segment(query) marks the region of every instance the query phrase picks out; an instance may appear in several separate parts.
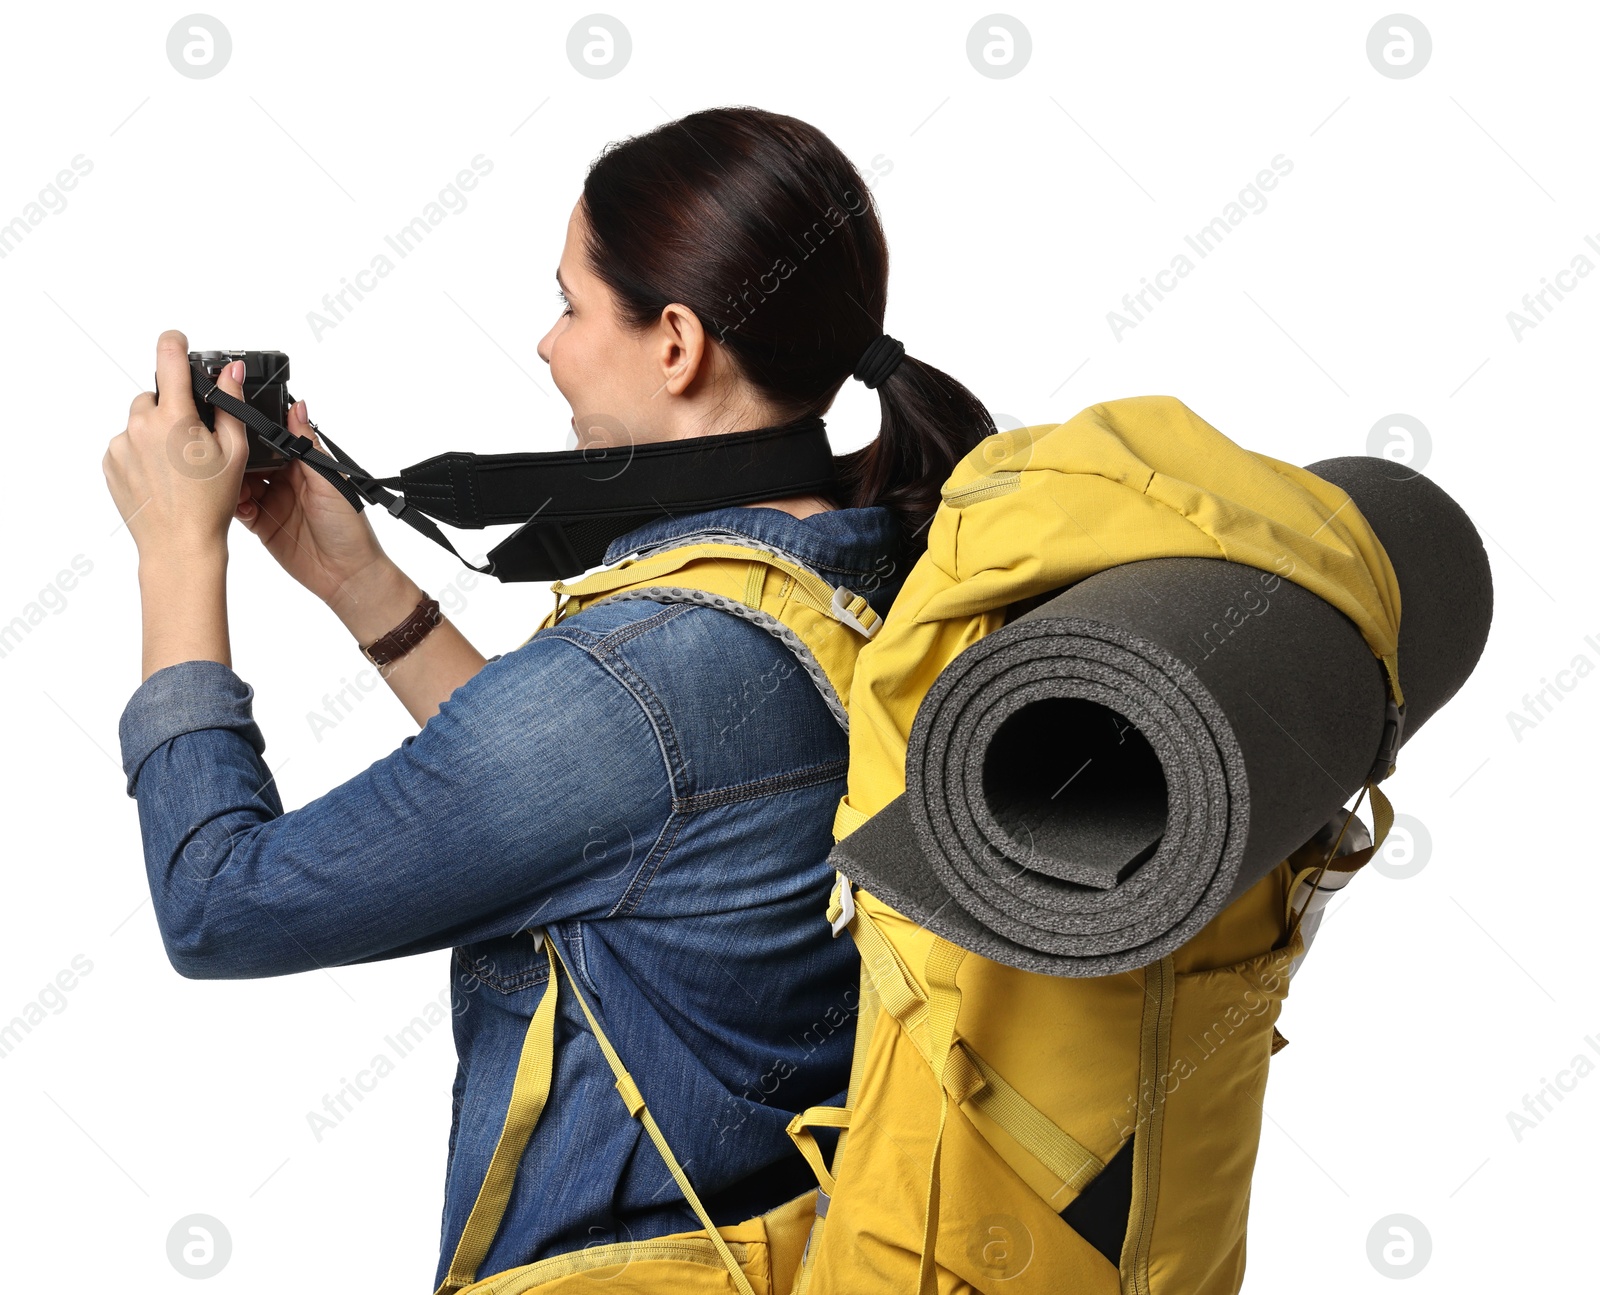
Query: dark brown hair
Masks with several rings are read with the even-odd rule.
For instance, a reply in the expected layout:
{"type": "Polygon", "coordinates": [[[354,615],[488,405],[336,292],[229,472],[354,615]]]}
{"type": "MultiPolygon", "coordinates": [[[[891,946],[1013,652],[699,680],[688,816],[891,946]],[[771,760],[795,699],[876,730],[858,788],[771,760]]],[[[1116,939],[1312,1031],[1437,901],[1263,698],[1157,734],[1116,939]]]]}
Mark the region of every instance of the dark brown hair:
{"type": "MultiPolygon", "coordinates": [[[[800,119],[737,105],[700,111],[607,146],[590,168],[583,187],[590,269],[613,290],[626,325],[650,327],[672,301],[688,306],[754,387],[781,411],[780,423],[823,412],[882,328],[887,296],[888,250],[874,201],[857,168],[823,133],[800,119]]],[[[839,504],[852,508],[880,504],[893,511],[912,559],[926,546],[925,528],[938,505],[940,487],[957,461],[996,428],[989,413],[972,393],[946,374],[908,354],[878,389],[882,418],[878,438],[859,451],[835,457],[839,504]]]]}

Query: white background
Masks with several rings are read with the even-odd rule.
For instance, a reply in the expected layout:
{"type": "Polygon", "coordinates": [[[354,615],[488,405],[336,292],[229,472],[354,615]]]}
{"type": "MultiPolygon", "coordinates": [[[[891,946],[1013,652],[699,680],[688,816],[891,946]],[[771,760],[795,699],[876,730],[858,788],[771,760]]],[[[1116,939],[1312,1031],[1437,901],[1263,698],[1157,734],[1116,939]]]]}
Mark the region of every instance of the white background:
{"type": "MultiPolygon", "coordinates": [[[[445,987],[447,954],[249,982],[186,982],[167,965],[148,899],[134,803],[123,795],[116,722],[140,675],[135,552],[105,489],[99,462],[151,372],[156,334],[179,326],[198,347],[282,348],[294,357],[294,390],[339,443],[380,475],[444,450],[562,449],[569,413],[533,349],[557,312],[552,274],[587,164],[606,143],[707,105],[751,103],[816,123],[875,181],[894,260],[886,329],[1014,421],[1055,422],[1106,398],[1172,393],[1242,444],[1294,462],[1365,452],[1372,427],[1396,411],[1421,419],[1433,441],[1426,469],[1481,525],[1496,576],[1496,628],[1473,680],[1406,751],[1391,796],[1432,838],[1426,866],[1405,880],[1365,870],[1325,925],[1279,1021],[1293,1045],[1274,1059],[1250,1219],[1248,1290],[1387,1290],[1366,1249],[1373,1224],[1398,1212],[1422,1221],[1433,1251],[1411,1290],[1588,1288],[1600,1076],[1584,1076],[1520,1139],[1506,1117],[1600,1038],[1592,953],[1596,901],[1593,736],[1600,680],[1591,674],[1519,741],[1506,716],[1581,653],[1600,666],[1600,618],[1593,595],[1593,376],[1600,275],[1590,276],[1519,340],[1506,315],[1600,237],[1595,155],[1597,11],[1581,4],[1424,6],[1434,53],[1420,75],[1391,80],[1367,61],[1367,32],[1387,11],[1371,5],[1028,4],[1008,11],[1032,32],[1032,62],[1006,80],[978,75],[965,51],[982,6],[852,4],[613,6],[634,41],[631,63],[610,80],[579,76],[565,55],[576,6],[219,5],[232,60],[211,80],[180,77],[164,51],[181,6],[11,6],[0,34],[0,222],[12,218],[81,153],[93,170],[0,264],[0,396],[7,408],[0,622],[22,613],[77,555],[93,568],[0,664],[6,721],[1,1022],[83,955],[93,968],[1,1063],[7,1284],[91,1270],[139,1292],[194,1289],[167,1261],[168,1229],[191,1212],[216,1216],[232,1235],[233,1257],[208,1290],[426,1289],[435,1261],[454,1052],[440,1029],[319,1143],[305,1117],[445,987]],[[479,153],[494,164],[469,201],[334,329],[316,339],[305,317],[479,153]],[[1106,316],[1281,153],[1294,168],[1227,241],[1119,341],[1106,316]]],[[[318,741],[306,717],[365,664],[343,629],[237,528],[231,542],[233,665],[249,683],[286,807],[308,802],[388,752],[415,728],[384,690],[318,741]]],[[[549,605],[545,589],[480,580],[453,618],[486,655],[519,645],[549,605]]],[[[406,527],[379,515],[379,534],[407,571],[437,595],[465,569],[406,527]]],[[[836,450],[875,434],[875,397],[851,383],[828,418],[836,450]]],[[[458,531],[469,556],[502,536],[458,531]]]]}

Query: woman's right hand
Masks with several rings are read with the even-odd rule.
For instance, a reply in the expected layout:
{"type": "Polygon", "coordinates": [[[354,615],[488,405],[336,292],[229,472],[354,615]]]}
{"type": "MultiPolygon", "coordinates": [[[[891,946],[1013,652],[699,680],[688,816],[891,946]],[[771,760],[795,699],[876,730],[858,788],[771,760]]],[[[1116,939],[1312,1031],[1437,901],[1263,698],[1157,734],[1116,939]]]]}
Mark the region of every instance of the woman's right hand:
{"type": "MultiPolygon", "coordinates": [[[[235,517],[258,538],[277,561],[296,580],[331,606],[357,584],[366,584],[393,564],[382,548],[364,510],[359,512],[319,473],[294,458],[272,474],[247,474],[242,481],[235,517]]],[[[308,423],[305,401],[298,401],[289,413],[288,432],[311,439],[326,454],[326,450],[308,423]]]]}

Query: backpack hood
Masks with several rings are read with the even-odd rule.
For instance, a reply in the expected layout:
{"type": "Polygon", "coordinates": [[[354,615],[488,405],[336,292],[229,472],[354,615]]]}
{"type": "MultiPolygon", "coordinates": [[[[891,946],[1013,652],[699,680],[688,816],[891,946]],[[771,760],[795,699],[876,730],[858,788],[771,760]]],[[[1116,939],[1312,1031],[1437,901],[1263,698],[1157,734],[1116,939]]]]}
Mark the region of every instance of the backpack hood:
{"type": "Polygon", "coordinates": [[[859,654],[853,690],[850,787],[836,830],[855,826],[903,792],[906,743],[918,704],[942,668],[971,643],[1003,625],[1008,605],[1063,588],[1109,567],[1160,557],[1216,557],[1272,572],[1310,590],[1350,618],[1386,669],[1396,700],[1401,701],[1396,657],[1401,604],[1398,580],[1382,545],[1346,492],[1303,468],[1242,448],[1171,396],[1140,396],[1093,405],[1066,421],[995,433],[979,444],[951,471],[930,529],[927,551],[912,568],[882,629],[859,654]]]}

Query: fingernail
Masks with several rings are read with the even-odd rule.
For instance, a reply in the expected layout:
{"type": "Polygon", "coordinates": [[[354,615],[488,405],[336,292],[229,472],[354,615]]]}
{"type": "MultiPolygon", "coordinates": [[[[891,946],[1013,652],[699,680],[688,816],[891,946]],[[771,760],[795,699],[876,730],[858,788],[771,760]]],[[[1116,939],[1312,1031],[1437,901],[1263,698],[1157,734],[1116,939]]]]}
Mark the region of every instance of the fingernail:
{"type": "Polygon", "coordinates": [[[308,424],[309,422],[306,400],[302,399],[297,402],[295,406],[295,413],[298,420],[308,424]]]}
{"type": "Polygon", "coordinates": [[[234,361],[230,367],[230,377],[242,386],[245,375],[245,365],[243,361],[234,361]]]}

